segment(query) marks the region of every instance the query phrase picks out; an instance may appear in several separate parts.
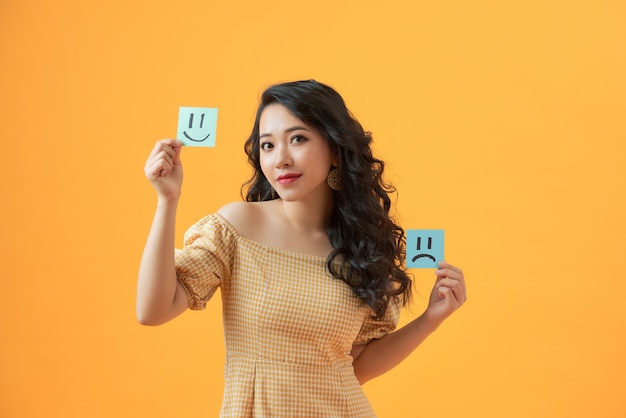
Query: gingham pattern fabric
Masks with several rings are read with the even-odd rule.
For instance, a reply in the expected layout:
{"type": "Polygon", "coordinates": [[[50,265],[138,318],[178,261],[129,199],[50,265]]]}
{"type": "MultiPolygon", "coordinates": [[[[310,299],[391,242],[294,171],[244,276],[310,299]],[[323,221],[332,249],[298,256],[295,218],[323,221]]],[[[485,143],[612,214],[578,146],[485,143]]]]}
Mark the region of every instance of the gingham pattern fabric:
{"type": "Polygon", "coordinates": [[[183,250],[176,250],[176,266],[178,279],[188,291],[190,309],[203,309],[217,288],[221,288],[226,349],[225,388],[221,412],[221,417],[376,417],[354,374],[350,352],[353,344],[364,344],[393,330],[398,320],[400,306],[396,302],[389,307],[387,316],[381,321],[370,320],[371,310],[356,297],[345,283],[330,277],[326,271],[324,258],[266,246],[240,236],[233,226],[218,214],[206,216],[186,232],[183,250]]]}

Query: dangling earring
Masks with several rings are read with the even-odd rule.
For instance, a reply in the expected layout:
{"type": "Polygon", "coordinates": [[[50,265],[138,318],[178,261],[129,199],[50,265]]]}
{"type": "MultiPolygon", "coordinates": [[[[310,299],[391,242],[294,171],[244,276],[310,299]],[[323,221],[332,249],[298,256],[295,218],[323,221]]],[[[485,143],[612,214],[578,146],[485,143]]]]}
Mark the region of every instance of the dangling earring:
{"type": "Polygon", "coordinates": [[[336,191],[340,190],[341,188],[340,180],[339,175],[339,170],[335,167],[333,167],[331,171],[329,173],[327,177],[327,182],[330,188],[336,191]]]}

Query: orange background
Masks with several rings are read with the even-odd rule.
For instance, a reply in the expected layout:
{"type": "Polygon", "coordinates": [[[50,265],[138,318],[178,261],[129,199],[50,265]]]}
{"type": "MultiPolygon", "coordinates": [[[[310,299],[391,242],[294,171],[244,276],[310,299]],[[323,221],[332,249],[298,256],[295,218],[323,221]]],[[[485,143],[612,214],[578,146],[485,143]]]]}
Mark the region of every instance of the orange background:
{"type": "MultiPolygon", "coordinates": [[[[278,81],[314,78],[336,87],[364,126],[374,133],[376,153],[388,162],[388,178],[400,188],[396,208],[404,228],[445,228],[447,259],[466,270],[470,301],[402,365],[364,387],[380,417],[626,417],[626,317],[624,261],[625,250],[626,8],[624,1],[387,1],[249,1],[51,1],[3,0],[0,4],[0,111],[3,155],[1,168],[0,417],[130,417],[217,416],[222,392],[223,348],[219,297],[202,313],[188,313],[159,328],[142,327],[136,322],[134,308],[137,267],[155,205],[155,195],[143,175],[143,164],[156,139],[176,135],[178,106],[219,107],[216,149],[184,149],[185,183],[178,221],[178,243],[188,225],[227,202],[239,199],[239,187],[251,174],[242,150],[261,90],[278,81]]],[[[403,316],[404,323],[422,312],[434,274],[415,270],[417,301],[403,316]]]]}

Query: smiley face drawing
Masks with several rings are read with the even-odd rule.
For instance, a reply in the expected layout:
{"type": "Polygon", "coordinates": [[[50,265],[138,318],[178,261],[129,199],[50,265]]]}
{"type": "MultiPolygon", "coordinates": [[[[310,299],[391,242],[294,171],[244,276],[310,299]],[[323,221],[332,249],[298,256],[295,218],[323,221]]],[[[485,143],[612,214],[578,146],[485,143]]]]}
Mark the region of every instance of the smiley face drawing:
{"type": "Polygon", "coordinates": [[[215,135],[217,119],[217,108],[212,108],[180,107],[178,122],[178,132],[177,139],[181,140],[187,146],[198,146],[211,147],[215,146],[215,135]]]}
{"type": "MultiPolygon", "coordinates": [[[[209,138],[210,134],[210,132],[206,134],[205,138],[199,139],[195,139],[190,136],[187,132],[188,131],[183,131],[183,135],[188,139],[195,142],[202,142],[209,138]]],[[[189,125],[188,127],[190,130],[193,129],[193,125],[194,113],[190,113],[189,118],[189,125]]],[[[202,131],[203,127],[204,117],[205,119],[205,113],[200,114],[199,130],[202,131]]]]}
{"type": "Polygon", "coordinates": [[[444,251],[444,230],[407,230],[406,259],[406,268],[438,268],[438,262],[443,261],[444,251]]]}

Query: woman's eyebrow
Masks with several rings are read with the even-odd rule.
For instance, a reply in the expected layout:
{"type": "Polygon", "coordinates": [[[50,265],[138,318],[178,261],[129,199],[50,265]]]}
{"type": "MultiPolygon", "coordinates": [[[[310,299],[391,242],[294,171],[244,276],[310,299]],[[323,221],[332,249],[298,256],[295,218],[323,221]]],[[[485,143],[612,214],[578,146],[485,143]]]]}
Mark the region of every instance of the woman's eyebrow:
{"type": "MultiPolygon", "coordinates": [[[[306,127],[297,125],[286,129],[284,132],[287,133],[300,130],[309,131],[306,127]]],[[[267,137],[268,136],[272,136],[272,133],[264,133],[260,135],[259,138],[267,137]]]]}

